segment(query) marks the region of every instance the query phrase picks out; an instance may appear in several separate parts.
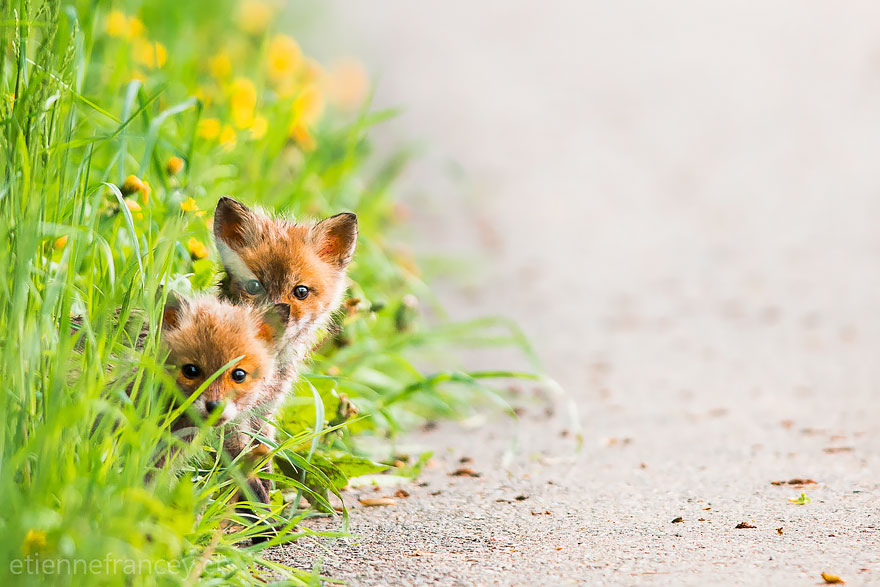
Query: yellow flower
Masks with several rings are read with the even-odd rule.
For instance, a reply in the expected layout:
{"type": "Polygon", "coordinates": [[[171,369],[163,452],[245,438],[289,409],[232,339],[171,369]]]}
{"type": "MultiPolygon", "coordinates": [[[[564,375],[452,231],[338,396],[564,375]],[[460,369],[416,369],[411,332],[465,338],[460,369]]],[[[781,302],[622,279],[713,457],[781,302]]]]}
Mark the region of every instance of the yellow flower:
{"type": "Polygon", "coordinates": [[[142,209],[140,205],[134,200],[130,199],[125,199],[124,201],[126,206],[131,213],[133,218],[139,220],[143,218],[142,209]]]}
{"type": "Polygon", "coordinates": [[[164,66],[167,60],[167,50],[161,43],[148,41],[144,39],[137,39],[133,42],[132,49],[132,55],[134,60],[141,65],[150,68],[160,68],[164,66]]]}
{"type": "Polygon", "coordinates": [[[46,533],[38,530],[30,529],[25,536],[22,547],[25,553],[29,554],[43,549],[47,546],[46,533]]]}
{"type": "Polygon", "coordinates": [[[294,124],[301,123],[308,124],[312,124],[319,118],[323,111],[324,107],[324,99],[319,87],[314,84],[304,87],[294,100],[292,104],[293,116],[294,124]]]}
{"type": "Polygon", "coordinates": [[[270,41],[268,48],[267,74],[272,81],[278,83],[285,81],[295,75],[302,63],[302,53],[300,47],[294,39],[288,36],[282,35],[276,35],[270,41]]]}
{"type": "Polygon", "coordinates": [[[144,31],[144,26],[141,20],[136,17],[129,17],[119,10],[113,10],[108,14],[105,25],[105,31],[109,36],[114,37],[128,39],[133,39],[142,35],[144,31]]]}
{"type": "Polygon", "coordinates": [[[187,248],[191,255],[196,259],[202,259],[208,257],[209,251],[207,247],[200,241],[193,237],[191,237],[187,243],[187,248]]]}
{"type": "Polygon", "coordinates": [[[354,110],[362,104],[366,96],[368,85],[368,77],[362,64],[355,59],[347,58],[336,62],[332,67],[330,73],[325,79],[325,86],[331,101],[344,110],[354,110]]]}
{"type": "Polygon", "coordinates": [[[235,145],[237,140],[237,136],[234,128],[229,125],[225,125],[220,133],[219,139],[219,143],[227,150],[231,150],[235,145]]]}
{"type": "Polygon", "coordinates": [[[224,50],[223,50],[208,60],[208,69],[212,76],[219,80],[223,80],[229,76],[232,70],[232,63],[229,54],[224,50]]]}
{"type": "Polygon", "coordinates": [[[136,38],[141,36],[144,32],[145,28],[142,21],[136,17],[131,17],[128,22],[128,38],[136,38]]]}
{"type": "Polygon", "coordinates": [[[68,241],[68,235],[64,235],[56,239],[54,243],[54,248],[59,250],[64,248],[66,245],[68,241]]]}
{"type": "Polygon", "coordinates": [[[128,175],[126,178],[120,190],[124,195],[130,195],[141,191],[145,189],[144,182],[140,178],[135,175],[128,175]]]}
{"type": "Polygon", "coordinates": [[[316,147],[316,143],[314,139],[306,125],[301,123],[295,123],[290,130],[290,135],[304,151],[313,151],[316,147]]]}
{"type": "Polygon", "coordinates": [[[122,12],[118,10],[113,10],[108,14],[105,26],[105,30],[108,35],[112,37],[126,37],[128,32],[128,17],[122,12]]]}
{"type": "Polygon", "coordinates": [[[256,140],[262,139],[265,135],[268,129],[268,121],[264,116],[260,115],[256,115],[254,119],[253,123],[250,128],[250,133],[252,138],[256,140]]]}
{"type": "Polygon", "coordinates": [[[179,173],[184,169],[185,163],[183,159],[177,156],[173,156],[168,159],[166,166],[166,172],[170,175],[175,175],[179,173]]]}
{"type": "Polygon", "coordinates": [[[240,27],[245,31],[252,34],[260,34],[265,31],[274,14],[273,8],[269,3],[262,0],[245,0],[241,5],[238,12],[238,22],[240,27]]]}
{"type": "Polygon", "coordinates": [[[246,78],[238,78],[231,84],[230,107],[234,124],[238,128],[248,128],[253,124],[254,118],[254,112],[257,102],[257,91],[252,81],[246,78]]]}
{"type": "Polygon", "coordinates": [[[197,133],[200,137],[211,140],[215,139],[219,136],[221,129],[221,124],[219,120],[215,118],[206,118],[199,121],[197,129],[197,133]]]}
{"type": "Polygon", "coordinates": [[[180,203],[180,207],[182,211],[187,212],[193,212],[199,210],[194,198],[190,197],[180,203]]]}
{"type": "Polygon", "coordinates": [[[148,181],[144,180],[143,185],[144,183],[144,188],[140,191],[141,200],[145,206],[148,204],[152,190],[150,185],[148,181]]]}

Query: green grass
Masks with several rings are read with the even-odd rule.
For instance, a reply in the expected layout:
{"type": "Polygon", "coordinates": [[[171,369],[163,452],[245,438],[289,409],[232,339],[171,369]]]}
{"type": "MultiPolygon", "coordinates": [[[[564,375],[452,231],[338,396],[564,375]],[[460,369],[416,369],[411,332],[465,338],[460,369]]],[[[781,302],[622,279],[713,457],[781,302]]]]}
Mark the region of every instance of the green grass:
{"type": "Polygon", "coordinates": [[[0,370],[2,374],[0,454],[0,573],[4,584],[257,584],[268,575],[294,583],[312,582],[315,577],[262,559],[263,548],[299,537],[299,520],[329,506],[324,499],[354,476],[379,470],[367,457],[391,457],[393,436],[428,417],[456,417],[470,412],[480,396],[502,401],[488,382],[525,373],[457,371],[449,353],[472,346],[513,345],[531,353],[517,326],[500,319],[426,326],[419,306],[438,307],[413,260],[387,240],[395,222],[394,180],[408,159],[405,149],[384,161],[371,153],[368,132],[394,113],[370,111],[368,90],[352,65],[325,70],[307,59],[291,66],[292,46],[259,20],[264,2],[142,2],[0,0],[0,231],[5,241],[0,247],[0,370]],[[319,217],[350,209],[359,213],[360,237],[351,273],[350,304],[338,331],[318,349],[293,397],[279,417],[280,439],[270,457],[276,459],[274,506],[263,515],[283,531],[266,545],[241,545],[265,527],[236,516],[231,502],[243,479],[241,463],[229,463],[213,430],[204,429],[195,443],[183,447],[168,431],[175,384],[164,371],[161,341],[152,333],[140,351],[133,348],[142,323],[157,333],[162,286],[185,293],[212,287],[219,273],[208,224],[213,203],[223,194],[300,217],[319,217]],[[357,440],[368,434],[386,439],[387,455],[364,455],[357,440]],[[315,508],[297,510],[280,492],[306,498],[315,508]],[[184,450],[191,459],[156,459],[170,449],[184,450]],[[82,316],[81,328],[71,336],[71,316],[82,316]],[[172,174],[173,158],[180,158],[184,168],[172,174]]]}

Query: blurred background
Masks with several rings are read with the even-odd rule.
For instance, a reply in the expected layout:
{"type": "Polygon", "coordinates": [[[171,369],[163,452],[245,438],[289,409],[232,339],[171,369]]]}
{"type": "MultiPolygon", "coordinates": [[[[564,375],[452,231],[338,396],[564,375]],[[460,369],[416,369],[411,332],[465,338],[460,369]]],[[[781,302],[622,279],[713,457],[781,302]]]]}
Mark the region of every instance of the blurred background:
{"type": "MultiPolygon", "coordinates": [[[[460,317],[498,311],[515,317],[533,337],[551,373],[569,388],[595,397],[608,382],[595,383],[595,364],[613,358],[645,376],[649,364],[671,361],[670,368],[651,370],[650,394],[707,388],[707,377],[736,376],[721,385],[729,391],[761,390],[786,395],[795,388],[847,381],[847,394],[866,393],[879,373],[847,344],[877,336],[880,187],[876,158],[880,144],[880,9],[874,3],[746,2],[727,7],[701,2],[550,2],[537,9],[533,3],[508,1],[411,3],[400,0],[375,7],[335,2],[328,20],[330,44],[361,56],[378,79],[377,105],[404,106],[403,115],[378,131],[379,136],[424,139],[428,146],[409,171],[407,194],[422,248],[468,256],[478,251],[489,261],[451,307],[460,317]]],[[[636,385],[620,401],[639,400],[636,385]]]]}

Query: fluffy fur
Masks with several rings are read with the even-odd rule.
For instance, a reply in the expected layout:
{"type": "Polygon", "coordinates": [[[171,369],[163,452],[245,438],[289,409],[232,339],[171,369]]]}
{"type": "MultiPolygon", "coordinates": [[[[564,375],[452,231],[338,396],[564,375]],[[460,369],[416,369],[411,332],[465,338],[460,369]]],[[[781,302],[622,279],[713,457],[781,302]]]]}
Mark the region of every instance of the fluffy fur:
{"type": "MultiPolygon", "coordinates": [[[[225,448],[233,458],[253,445],[256,433],[271,435],[271,428],[266,425],[263,414],[272,411],[285,391],[278,376],[276,355],[283,340],[290,309],[284,304],[259,308],[233,304],[208,296],[200,296],[190,300],[171,297],[164,311],[162,331],[164,341],[169,351],[168,364],[173,368],[178,386],[185,395],[192,395],[205,380],[233,359],[243,357],[217,377],[191,405],[203,419],[211,418],[213,410],[220,410],[217,424],[231,423],[234,431],[225,438],[225,448]],[[235,381],[232,374],[240,368],[246,375],[243,381],[235,381]],[[186,372],[185,366],[195,366],[199,372],[196,376],[186,372]],[[208,402],[217,402],[218,407],[209,410],[208,402]]],[[[252,481],[251,486],[261,501],[268,503],[268,487],[252,481]]],[[[190,426],[191,422],[184,417],[173,426],[179,433],[190,426]]]]}
{"type": "Polygon", "coordinates": [[[226,274],[220,285],[221,297],[232,302],[258,306],[268,304],[287,303],[290,307],[290,318],[277,359],[282,386],[289,388],[296,377],[297,366],[305,360],[316,341],[317,335],[327,324],[333,312],[339,308],[345,291],[347,267],[353,256],[357,235],[357,219],[354,214],[344,213],[326,219],[316,224],[298,224],[286,219],[274,217],[259,210],[252,210],[230,198],[221,198],[215,212],[213,230],[226,274]],[[308,287],[308,295],[303,299],[296,298],[295,291],[298,286],[308,287]],[[253,281],[260,283],[260,289],[255,293],[248,289],[248,283],[253,281]]]}
{"type": "MultiPolygon", "coordinates": [[[[244,306],[258,308],[285,305],[289,307],[289,319],[276,347],[274,376],[264,409],[254,413],[243,425],[238,437],[246,436],[249,430],[260,430],[266,437],[272,437],[273,428],[266,423],[274,414],[285,394],[291,390],[298,373],[298,367],[306,359],[318,336],[342,302],[346,284],[346,270],[353,256],[357,238],[357,217],[351,213],[343,213],[313,224],[300,224],[253,209],[225,196],[217,204],[213,224],[215,240],[226,274],[220,285],[220,296],[223,300],[244,306]],[[307,288],[307,294],[302,296],[302,287],[307,288]]],[[[268,502],[268,481],[252,486],[262,501],[268,502]]]]}

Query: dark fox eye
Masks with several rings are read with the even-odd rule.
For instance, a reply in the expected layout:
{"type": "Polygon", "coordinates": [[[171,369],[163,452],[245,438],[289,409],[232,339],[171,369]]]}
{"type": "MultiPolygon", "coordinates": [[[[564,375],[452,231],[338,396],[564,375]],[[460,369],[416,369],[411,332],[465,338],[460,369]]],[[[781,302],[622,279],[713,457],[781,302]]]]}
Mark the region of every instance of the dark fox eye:
{"type": "Polygon", "coordinates": [[[239,383],[243,382],[246,378],[247,374],[243,369],[237,368],[231,372],[231,377],[234,382],[239,383]]]}
{"type": "Polygon", "coordinates": [[[199,367],[193,364],[184,364],[181,369],[181,373],[188,379],[193,379],[197,377],[202,373],[199,367]]]}
{"type": "Polygon", "coordinates": [[[294,297],[300,300],[304,300],[308,296],[310,291],[308,287],[303,285],[299,285],[294,288],[293,293],[294,297]]]}
{"type": "Polygon", "coordinates": [[[251,295],[256,295],[264,291],[261,282],[255,279],[245,281],[245,290],[251,295]]]}

